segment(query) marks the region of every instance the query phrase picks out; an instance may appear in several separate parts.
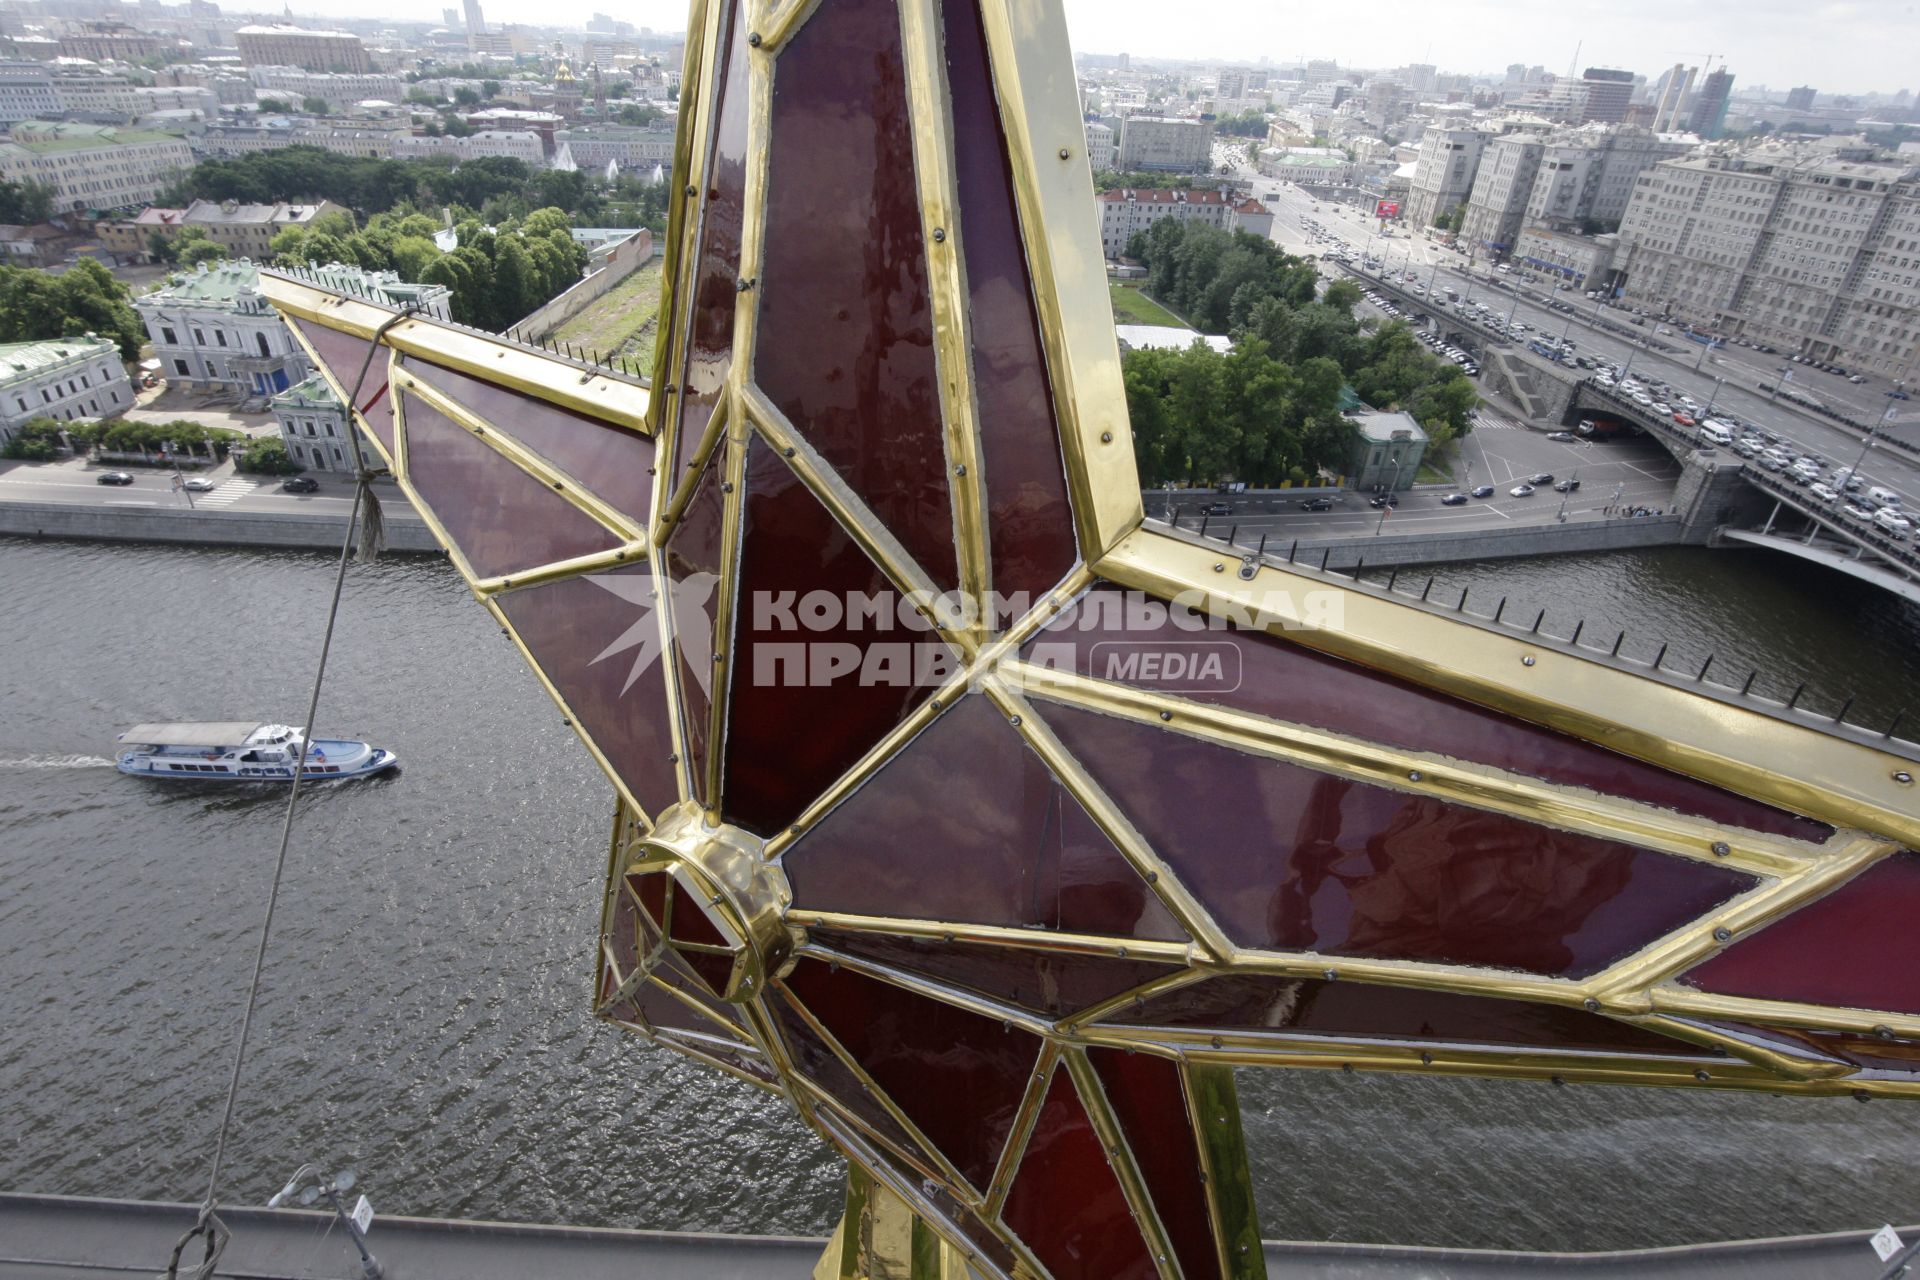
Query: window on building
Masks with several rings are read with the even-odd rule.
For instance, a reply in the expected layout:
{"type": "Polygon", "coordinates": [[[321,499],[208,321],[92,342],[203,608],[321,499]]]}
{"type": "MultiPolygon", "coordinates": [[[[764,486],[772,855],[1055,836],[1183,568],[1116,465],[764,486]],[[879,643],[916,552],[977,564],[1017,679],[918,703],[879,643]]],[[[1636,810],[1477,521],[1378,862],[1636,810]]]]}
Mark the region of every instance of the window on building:
{"type": "Polygon", "coordinates": [[[190,373],[187,362],[183,359],[175,359],[173,362],[176,374],[182,377],[190,376],[190,373]]]}
{"type": "Polygon", "coordinates": [[[256,333],[256,339],[259,350],[259,354],[264,357],[272,354],[267,336],[263,333],[256,333]]]}
{"type": "Polygon", "coordinates": [[[226,332],[217,329],[215,332],[217,343],[220,347],[225,347],[228,345],[226,332]]]}
{"type": "Polygon", "coordinates": [[[196,327],[193,331],[194,341],[196,345],[205,345],[204,332],[196,327]]]}
{"type": "Polygon", "coordinates": [[[178,340],[175,331],[170,327],[163,326],[161,331],[163,343],[172,344],[177,344],[178,340]]]}
{"type": "Polygon", "coordinates": [[[43,403],[51,403],[52,398],[48,390],[42,388],[40,392],[43,398],[43,403]]]}

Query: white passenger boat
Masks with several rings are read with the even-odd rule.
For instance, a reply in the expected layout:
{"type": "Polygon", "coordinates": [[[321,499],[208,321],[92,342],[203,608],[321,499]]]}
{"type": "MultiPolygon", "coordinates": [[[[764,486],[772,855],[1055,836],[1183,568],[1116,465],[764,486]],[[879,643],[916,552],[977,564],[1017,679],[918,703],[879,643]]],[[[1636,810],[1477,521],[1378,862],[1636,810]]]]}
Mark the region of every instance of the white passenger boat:
{"type": "Polygon", "coordinates": [[[137,724],[117,737],[124,747],[115,760],[117,769],[130,775],[175,780],[257,782],[290,782],[304,754],[305,779],[316,781],[370,776],[397,766],[396,754],[360,741],[317,738],[307,741],[301,728],[247,721],[137,724]]]}

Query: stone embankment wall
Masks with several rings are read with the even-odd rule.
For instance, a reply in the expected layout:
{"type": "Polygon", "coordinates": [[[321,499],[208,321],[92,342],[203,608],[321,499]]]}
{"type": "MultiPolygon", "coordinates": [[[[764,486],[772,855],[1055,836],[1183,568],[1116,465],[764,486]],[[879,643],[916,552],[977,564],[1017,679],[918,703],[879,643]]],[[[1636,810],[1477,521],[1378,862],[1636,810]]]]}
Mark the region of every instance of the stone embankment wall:
{"type": "MultiPolygon", "coordinates": [[[[235,512],[215,509],[145,508],[54,503],[0,502],[0,535],[116,541],[338,551],[347,532],[346,514],[235,512]]],[[[414,517],[397,515],[390,500],[384,523],[387,549],[400,552],[436,553],[441,550],[424,524],[414,517]]]]}

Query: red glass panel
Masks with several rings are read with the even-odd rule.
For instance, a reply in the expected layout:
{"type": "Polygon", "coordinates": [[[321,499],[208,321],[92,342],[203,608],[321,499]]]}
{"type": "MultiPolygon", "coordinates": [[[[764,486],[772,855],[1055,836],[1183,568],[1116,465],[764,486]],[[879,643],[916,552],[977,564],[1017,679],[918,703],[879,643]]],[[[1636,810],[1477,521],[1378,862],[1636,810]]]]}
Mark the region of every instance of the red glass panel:
{"type": "Polygon", "coordinates": [[[1037,1121],[1002,1212],[1002,1217],[1056,1277],[1151,1278],[1159,1275],[1146,1243],[1130,1213],[1130,1208],[1068,1073],[1063,1065],[1055,1069],[1037,1121]]]}
{"type": "Polygon", "coordinates": [[[1095,956],[813,927],[807,931],[810,943],[959,986],[1058,1019],[1097,1005],[1135,987],[1180,970],[1182,965],[1126,958],[1095,956]]]}
{"type": "Polygon", "coordinates": [[[641,1016],[640,1020],[651,1029],[678,1029],[716,1036],[722,1034],[715,1024],[662,987],[655,979],[650,978],[638,985],[630,1000],[641,1016]]]}
{"type": "Polygon", "coordinates": [[[930,1172],[939,1169],[917,1143],[795,1009],[786,993],[774,992],[765,1003],[780,1033],[797,1072],[825,1090],[844,1108],[879,1137],[924,1164],[930,1172]]]}
{"type": "Polygon", "coordinates": [[[722,47],[726,49],[702,203],[699,248],[694,261],[687,345],[679,380],[678,418],[671,481],[677,487],[688,473],[688,462],[718,399],[731,363],[744,196],[749,88],[746,61],[745,24],[738,20],[738,4],[727,6],[722,47]]]}
{"type": "Polygon", "coordinates": [[[628,874],[627,880],[639,897],[640,902],[651,916],[656,929],[663,928],[666,915],[666,900],[669,876],[663,872],[628,874]]]}
{"type": "Polygon", "coordinates": [[[621,981],[640,969],[642,955],[646,945],[645,936],[641,933],[640,913],[634,899],[620,886],[616,885],[610,911],[608,948],[618,966],[621,981]]]}
{"type": "Polygon", "coordinates": [[[1123,1025],[1387,1040],[1691,1057],[1708,1053],[1695,1045],[1600,1015],[1556,1005],[1346,981],[1289,978],[1267,975],[1223,975],[1118,1009],[1103,1020],[1123,1025]]]}
{"type": "Polygon", "coordinates": [[[660,638],[652,607],[656,579],[642,565],[547,584],[498,596],[499,606],[533,660],[560,693],[572,715],[647,813],[656,815],[679,799],[667,711],[667,685],[659,664],[660,638]]]}
{"type": "Polygon", "coordinates": [[[494,429],[526,446],[621,512],[643,524],[648,518],[653,483],[654,445],[647,437],[534,397],[419,360],[409,358],[405,371],[473,412],[494,429]]]}
{"type": "Polygon", "coordinates": [[[677,954],[698,976],[711,995],[717,998],[723,996],[730,983],[735,965],[735,957],[730,954],[720,954],[682,949],[677,949],[677,954]]]}
{"type": "Polygon", "coordinates": [[[1185,941],[1177,924],[1138,874],[986,698],[973,694],[942,714],[876,775],[791,847],[784,860],[798,907],[866,915],[899,916],[1185,941]]]}
{"type": "Polygon", "coordinates": [[[766,237],[754,379],[941,588],[957,581],[952,511],[944,453],[929,290],[914,170],[897,5],[890,0],[835,0],[816,11],[780,54],[772,101],[766,237]]]}
{"type": "Polygon", "coordinates": [[[717,596],[724,557],[723,526],[725,500],[720,487],[720,474],[725,462],[725,449],[717,449],[703,472],[676,528],[670,533],[662,559],[672,581],[673,635],[687,753],[695,797],[705,803],[711,681],[716,677],[713,642],[717,596]]]}
{"type": "Polygon", "coordinates": [[[1094,1048],[1088,1055],[1187,1280],[1221,1274],[1196,1137],[1196,1125],[1189,1112],[1178,1063],[1152,1055],[1094,1048]]]}
{"type": "Polygon", "coordinates": [[[1150,726],[1052,704],[1043,716],[1232,938],[1246,946],[1508,968],[1576,978],[1587,976],[1708,912],[1756,882],[1737,871],[1333,776],[1150,726]]]}
{"type": "Polygon", "coordinates": [[[1920,855],[1904,851],[1879,862],[1820,899],[1735,942],[1680,977],[1684,984],[1718,994],[1902,1013],[1920,1013],[1920,855]]]}
{"type": "Polygon", "coordinates": [[[394,448],[392,403],[387,393],[390,352],[384,349],[375,352],[362,380],[361,369],[373,344],[363,338],[295,317],[287,317],[319,358],[323,369],[343,397],[353,394],[358,383],[357,406],[373,433],[391,456],[394,448]]]}
{"type": "Polygon", "coordinates": [[[818,591],[840,603],[859,595],[894,599],[889,581],[772,450],[757,439],[750,445],[726,752],[725,819],[763,836],[779,831],[935,690],[933,659],[952,664],[952,652],[930,631],[907,630],[895,624],[890,631],[844,615],[816,628],[770,606],[818,591]],[[849,655],[859,660],[851,669],[829,667],[826,660],[849,655]],[[796,678],[785,660],[798,653],[806,678],[796,678]]]}
{"type": "Polygon", "coordinates": [[[1039,1040],[1027,1032],[906,991],[891,984],[807,957],[782,981],[916,1126],[979,1191],[987,1187],[1039,1052],[1039,1040]]]}
{"type": "Polygon", "coordinates": [[[961,248],[966,266],[972,346],[994,587],[1003,597],[1038,596],[1058,584],[1077,557],[1059,439],[1015,205],[1007,158],[976,0],[942,0],[948,79],[951,91],[961,248]]]}
{"type": "Polygon", "coordinates": [[[1752,830],[1818,842],[1832,834],[1829,827],[1583,741],[1263,633],[1236,628],[1187,630],[1171,619],[1156,625],[1120,624],[1124,594],[1109,586],[1090,592],[1023,648],[1023,655],[1099,678],[1119,678],[1109,662],[1128,651],[1095,646],[1114,642],[1149,646],[1195,642],[1234,646],[1239,670],[1227,673],[1232,688],[1181,687],[1179,696],[1347,734],[1374,742],[1491,765],[1555,783],[1578,786],[1752,830]]]}
{"type": "MultiPolygon", "coordinates": [[[[688,954],[669,947],[652,975],[658,982],[692,998],[701,1008],[714,1016],[716,1020],[744,1029],[745,1023],[740,1007],[718,998],[710,982],[695,974],[688,962],[688,954]]],[[[726,974],[720,973],[720,980],[724,982],[726,974]]]]}
{"type": "Polygon", "coordinates": [[[417,397],[409,399],[405,408],[408,480],[479,577],[491,577],[612,548],[618,539],[556,493],[417,397]]]}

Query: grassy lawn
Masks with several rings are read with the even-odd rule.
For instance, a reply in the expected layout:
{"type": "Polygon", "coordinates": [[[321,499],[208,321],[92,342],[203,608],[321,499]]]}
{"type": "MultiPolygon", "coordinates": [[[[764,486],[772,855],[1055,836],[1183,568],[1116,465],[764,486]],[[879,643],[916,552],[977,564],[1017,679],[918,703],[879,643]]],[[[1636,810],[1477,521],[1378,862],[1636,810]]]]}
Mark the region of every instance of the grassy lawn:
{"type": "Polygon", "coordinates": [[[1180,327],[1187,327],[1178,317],[1147,296],[1137,287],[1110,282],[1110,295],[1116,323],[1180,327]]]}
{"type": "Polygon", "coordinates": [[[1423,484],[1434,483],[1453,483],[1455,479],[1450,469],[1443,469],[1423,457],[1415,483],[1423,484]]]}
{"type": "Polygon", "coordinates": [[[651,361],[653,338],[661,290],[661,264],[656,257],[549,335],[555,340],[594,350],[602,355],[620,356],[646,364],[651,361]]]}

